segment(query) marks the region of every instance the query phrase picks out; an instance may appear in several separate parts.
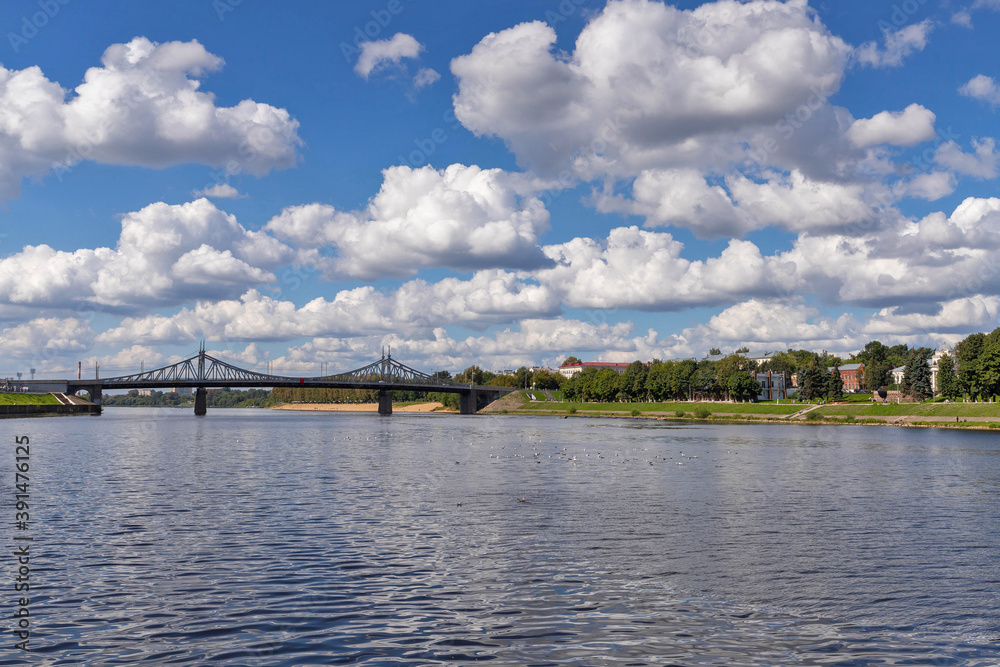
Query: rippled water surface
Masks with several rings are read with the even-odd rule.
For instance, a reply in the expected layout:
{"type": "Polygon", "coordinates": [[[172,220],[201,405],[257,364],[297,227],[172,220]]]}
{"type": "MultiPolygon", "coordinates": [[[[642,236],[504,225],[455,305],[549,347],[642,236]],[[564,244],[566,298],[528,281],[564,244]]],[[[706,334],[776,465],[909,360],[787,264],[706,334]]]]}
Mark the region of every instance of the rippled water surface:
{"type": "MultiPolygon", "coordinates": [[[[10,649],[14,570],[6,558],[0,597],[6,621],[0,664],[187,665],[425,664],[488,661],[500,665],[1000,665],[1000,440],[996,434],[865,427],[674,425],[665,422],[517,417],[290,413],[261,410],[217,410],[197,419],[187,410],[107,409],[104,416],[3,422],[9,445],[0,463],[5,485],[13,486],[14,434],[31,436],[32,508],[32,659],[10,649]]],[[[5,492],[4,544],[13,545],[13,503],[5,492]]]]}

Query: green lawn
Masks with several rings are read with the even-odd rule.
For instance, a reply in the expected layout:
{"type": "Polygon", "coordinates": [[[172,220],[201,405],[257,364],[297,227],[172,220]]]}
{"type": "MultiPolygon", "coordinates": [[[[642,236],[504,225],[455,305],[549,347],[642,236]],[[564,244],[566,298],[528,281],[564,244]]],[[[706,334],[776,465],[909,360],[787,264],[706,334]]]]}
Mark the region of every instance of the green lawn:
{"type": "Polygon", "coordinates": [[[0,393],[0,405],[61,405],[57,398],[51,394],[31,394],[9,393],[0,393]]]}
{"type": "Polygon", "coordinates": [[[629,413],[633,410],[637,410],[641,413],[664,413],[669,416],[678,411],[690,413],[699,408],[705,408],[713,414],[744,414],[789,415],[807,407],[801,404],[793,405],[787,404],[759,403],[702,403],[680,402],[652,403],[575,403],[531,402],[519,407],[518,411],[548,411],[564,413],[574,409],[578,412],[618,412],[629,413]]]}
{"type": "Polygon", "coordinates": [[[851,405],[831,405],[820,408],[816,411],[826,415],[853,415],[857,417],[886,417],[909,416],[948,417],[995,417],[1000,419],[1000,403],[932,403],[876,404],[870,403],[866,405],[857,404],[851,405]]]}

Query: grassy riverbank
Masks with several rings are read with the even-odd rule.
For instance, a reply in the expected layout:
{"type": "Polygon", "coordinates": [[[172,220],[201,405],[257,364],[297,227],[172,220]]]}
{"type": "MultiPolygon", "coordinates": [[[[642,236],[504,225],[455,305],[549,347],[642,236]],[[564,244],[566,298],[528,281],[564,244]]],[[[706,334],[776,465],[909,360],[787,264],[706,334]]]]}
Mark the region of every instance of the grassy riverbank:
{"type": "Polygon", "coordinates": [[[61,405],[60,401],[52,394],[36,394],[14,393],[0,393],[0,405],[61,405]]]}
{"type": "Polygon", "coordinates": [[[623,417],[667,419],[784,423],[815,423],[932,426],[958,428],[1000,428],[1000,403],[940,403],[876,404],[869,402],[860,402],[815,406],[807,404],[680,402],[648,403],[573,403],[531,400],[522,393],[517,397],[511,394],[504,411],[510,413],[544,415],[604,417],[623,417]]]}
{"type": "Polygon", "coordinates": [[[680,402],[650,403],[580,403],[536,401],[522,404],[518,410],[524,412],[543,412],[556,411],[561,413],[622,412],[629,414],[634,411],[641,413],[673,414],[678,411],[692,412],[701,407],[715,413],[767,415],[790,415],[809,406],[802,405],[759,403],[702,403],[680,402]]]}
{"type": "Polygon", "coordinates": [[[839,404],[824,406],[816,410],[822,414],[828,416],[885,417],[906,416],[951,417],[990,417],[1000,420],[1000,403],[917,403],[907,404],[849,404],[843,405],[839,404]]]}

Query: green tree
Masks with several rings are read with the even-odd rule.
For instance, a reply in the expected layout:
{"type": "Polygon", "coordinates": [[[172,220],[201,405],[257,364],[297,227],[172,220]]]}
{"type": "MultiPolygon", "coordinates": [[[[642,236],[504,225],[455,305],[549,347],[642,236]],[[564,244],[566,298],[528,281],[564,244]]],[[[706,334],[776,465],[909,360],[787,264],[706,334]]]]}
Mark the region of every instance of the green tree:
{"type": "Polygon", "coordinates": [[[570,356],[562,362],[561,366],[572,366],[579,365],[583,363],[580,359],[574,356],[570,356]]]}
{"type": "Polygon", "coordinates": [[[563,396],[565,400],[573,402],[583,401],[583,389],[584,379],[581,377],[589,371],[586,370],[581,373],[578,373],[565,380],[562,385],[563,396]]]}
{"type": "Polygon", "coordinates": [[[871,368],[866,367],[866,376],[868,387],[873,390],[893,384],[892,372],[894,368],[893,363],[887,360],[883,360],[872,364],[871,368]]]}
{"type": "Polygon", "coordinates": [[[978,398],[982,392],[982,386],[980,376],[980,360],[986,340],[985,334],[977,333],[969,336],[955,346],[955,352],[958,365],[958,377],[960,390],[966,395],[973,399],[978,398]]]}
{"type": "Polygon", "coordinates": [[[879,362],[883,362],[888,358],[889,348],[876,339],[866,344],[863,350],[855,356],[856,362],[863,363],[867,366],[879,362]]]}
{"type": "Polygon", "coordinates": [[[515,375],[500,374],[502,375],[496,375],[490,379],[488,383],[493,386],[509,387],[514,388],[524,388],[523,380],[519,380],[515,375]]]}
{"type": "Polygon", "coordinates": [[[698,368],[698,362],[693,359],[669,362],[669,373],[670,383],[669,396],[676,399],[686,399],[690,397],[695,374],[698,368]]]}
{"type": "Polygon", "coordinates": [[[901,390],[925,400],[934,394],[931,389],[931,375],[925,348],[911,350],[905,366],[901,390]]]}
{"type": "Polygon", "coordinates": [[[640,401],[646,398],[646,385],[648,373],[647,365],[638,360],[631,363],[621,375],[619,384],[620,390],[619,400],[630,401],[640,401]]]}
{"type": "Polygon", "coordinates": [[[992,397],[1000,393],[1000,327],[986,336],[980,358],[979,367],[980,381],[983,395],[992,397]]]}
{"type": "Polygon", "coordinates": [[[864,365],[865,384],[868,389],[875,390],[881,387],[891,384],[891,372],[894,366],[889,360],[890,348],[876,339],[866,344],[865,348],[853,357],[855,361],[864,365]]]}
{"type": "Polygon", "coordinates": [[[721,350],[718,348],[711,348],[708,354],[710,356],[716,356],[721,355],[721,350]]]}
{"type": "Polygon", "coordinates": [[[838,366],[835,365],[827,380],[827,387],[826,396],[828,400],[842,400],[844,395],[843,391],[844,383],[838,366]]]}
{"type": "Polygon", "coordinates": [[[827,368],[838,367],[844,362],[839,356],[833,355],[824,350],[818,356],[818,363],[822,366],[827,368]]]}
{"type": "Polygon", "coordinates": [[[743,401],[756,399],[759,396],[761,388],[751,372],[741,371],[737,371],[730,375],[728,383],[728,388],[730,396],[735,400],[743,401]]]}
{"type": "Polygon", "coordinates": [[[798,377],[800,391],[800,395],[807,400],[824,397],[827,395],[828,384],[828,378],[831,377],[824,367],[817,364],[810,366],[799,372],[798,377]]]}
{"type": "Polygon", "coordinates": [[[526,367],[522,366],[516,370],[514,374],[515,382],[514,386],[520,388],[527,389],[531,387],[533,382],[533,373],[526,367]]]}
{"type": "Polygon", "coordinates": [[[904,366],[908,360],[910,350],[906,344],[899,344],[888,348],[887,353],[887,359],[893,366],[893,368],[904,366]]]}
{"type": "Polygon", "coordinates": [[[945,354],[938,360],[937,386],[938,392],[943,396],[953,400],[960,392],[958,378],[955,372],[954,363],[954,359],[949,355],[945,354]]]}
{"type": "Polygon", "coordinates": [[[671,364],[658,360],[653,360],[647,371],[645,392],[653,401],[664,401],[667,397],[671,395],[671,364]]]}
{"type": "Polygon", "coordinates": [[[486,372],[477,365],[474,365],[467,368],[455,377],[455,381],[460,383],[482,385],[486,380],[486,372]]]}
{"type": "Polygon", "coordinates": [[[718,386],[728,393],[730,385],[730,380],[733,375],[739,373],[748,373],[753,372],[756,368],[756,363],[738,353],[734,353],[716,362],[715,366],[718,386]]]}
{"type": "Polygon", "coordinates": [[[560,373],[552,373],[548,371],[542,370],[535,373],[533,379],[534,386],[539,389],[543,389],[550,390],[559,389],[565,378],[560,373]]]}
{"type": "Polygon", "coordinates": [[[718,384],[715,366],[715,362],[704,360],[697,363],[696,369],[692,379],[692,385],[694,390],[712,395],[714,397],[721,395],[721,388],[718,384]]]}
{"type": "Polygon", "coordinates": [[[600,369],[594,374],[590,385],[591,399],[600,402],[609,402],[615,399],[619,388],[619,375],[616,371],[609,369],[600,369]]]}

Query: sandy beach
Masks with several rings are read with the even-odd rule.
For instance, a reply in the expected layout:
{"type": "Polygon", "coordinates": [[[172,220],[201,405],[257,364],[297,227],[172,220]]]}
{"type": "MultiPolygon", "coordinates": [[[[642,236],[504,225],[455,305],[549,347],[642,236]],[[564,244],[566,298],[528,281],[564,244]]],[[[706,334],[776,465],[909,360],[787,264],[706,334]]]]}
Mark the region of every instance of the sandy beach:
{"type": "MultiPolygon", "coordinates": [[[[375,403],[367,404],[318,404],[298,403],[296,404],[285,404],[271,408],[277,410],[304,411],[356,412],[377,412],[379,405],[375,403]]],[[[436,402],[429,402],[411,405],[393,406],[393,412],[430,413],[444,408],[443,404],[436,402]]]]}

